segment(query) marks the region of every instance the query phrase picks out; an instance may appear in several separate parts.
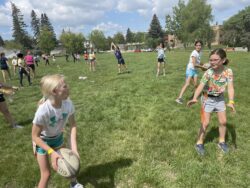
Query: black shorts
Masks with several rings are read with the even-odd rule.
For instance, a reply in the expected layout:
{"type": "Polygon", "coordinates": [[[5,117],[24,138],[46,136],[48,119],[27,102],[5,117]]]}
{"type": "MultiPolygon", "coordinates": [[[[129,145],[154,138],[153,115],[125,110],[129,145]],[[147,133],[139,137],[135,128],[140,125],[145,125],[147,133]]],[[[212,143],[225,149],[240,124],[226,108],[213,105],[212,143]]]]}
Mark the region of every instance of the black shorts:
{"type": "Polygon", "coordinates": [[[164,58],[158,58],[158,62],[161,63],[165,63],[164,58]]]}
{"type": "Polygon", "coordinates": [[[118,59],[118,64],[125,64],[125,62],[123,58],[119,58],[121,59],[118,59]]]}
{"type": "Polygon", "coordinates": [[[27,64],[28,68],[29,66],[34,72],[35,68],[35,65],[33,64],[27,64]]]}
{"type": "Polygon", "coordinates": [[[4,96],[1,92],[0,94],[0,102],[4,102],[5,100],[4,96]]]}

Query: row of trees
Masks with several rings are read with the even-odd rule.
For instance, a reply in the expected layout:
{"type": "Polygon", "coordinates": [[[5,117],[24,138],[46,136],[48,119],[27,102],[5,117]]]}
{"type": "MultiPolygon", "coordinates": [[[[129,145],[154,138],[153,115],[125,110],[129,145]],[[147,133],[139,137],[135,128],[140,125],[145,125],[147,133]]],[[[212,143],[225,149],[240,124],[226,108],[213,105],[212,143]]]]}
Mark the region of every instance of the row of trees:
{"type": "Polygon", "coordinates": [[[49,53],[51,50],[55,48],[56,44],[56,36],[52,25],[46,13],[41,14],[41,18],[38,18],[38,17],[34,10],[31,11],[31,27],[33,32],[33,36],[30,36],[26,30],[27,26],[24,22],[23,17],[20,10],[15,4],[11,2],[12,13],[13,23],[13,34],[12,34],[15,43],[22,47],[22,49],[31,49],[38,48],[43,49],[44,53],[49,53]]]}
{"type": "MultiPolygon", "coordinates": [[[[33,34],[31,37],[26,30],[27,26],[23,20],[23,16],[20,10],[16,7],[14,3],[11,3],[12,8],[13,26],[13,35],[14,41],[3,41],[0,35],[0,45],[4,45],[6,42],[10,46],[16,44],[24,49],[31,48],[38,48],[48,54],[57,45],[55,44],[60,43],[64,46],[68,53],[82,52],[84,49],[84,43],[87,39],[91,41],[98,50],[108,50],[112,41],[119,44],[138,42],[143,43],[148,47],[155,48],[160,41],[165,41],[168,34],[173,35],[186,46],[193,43],[195,39],[202,39],[210,48],[213,37],[213,32],[210,26],[210,24],[213,18],[211,5],[207,4],[205,0],[189,0],[187,4],[185,4],[184,0],[179,0],[177,6],[173,7],[173,16],[166,15],[165,22],[165,27],[163,30],[156,14],[154,14],[150,24],[148,32],[132,32],[129,27],[125,37],[121,32],[117,32],[113,37],[106,37],[102,31],[98,30],[94,30],[89,34],[87,38],[81,33],[77,34],[70,31],[62,31],[58,42],[53,27],[47,15],[44,12],[39,19],[34,10],[31,11],[31,26],[33,34]]],[[[230,46],[242,45],[247,46],[250,50],[250,7],[248,7],[224,23],[224,32],[223,43],[230,46]]]]}
{"type": "Polygon", "coordinates": [[[223,28],[224,32],[223,37],[223,41],[224,43],[234,47],[235,46],[240,46],[247,47],[248,51],[250,51],[250,6],[248,6],[237,14],[233,16],[227,21],[224,23],[223,28]]]}

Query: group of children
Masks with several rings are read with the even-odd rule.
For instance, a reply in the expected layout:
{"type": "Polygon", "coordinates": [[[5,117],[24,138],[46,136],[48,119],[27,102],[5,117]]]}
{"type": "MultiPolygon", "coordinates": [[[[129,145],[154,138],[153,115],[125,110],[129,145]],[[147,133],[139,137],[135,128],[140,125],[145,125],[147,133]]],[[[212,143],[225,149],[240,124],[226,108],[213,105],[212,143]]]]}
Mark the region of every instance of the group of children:
{"type": "MultiPolygon", "coordinates": [[[[66,123],[69,122],[70,128],[70,147],[78,156],[80,158],[77,147],[77,125],[74,117],[75,109],[73,104],[69,97],[69,88],[64,76],[56,74],[54,75],[48,75],[43,77],[40,81],[43,98],[41,99],[33,120],[32,133],[32,140],[34,144],[34,151],[40,170],[41,175],[38,188],[42,188],[47,187],[50,175],[49,158],[50,158],[53,170],[57,170],[57,159],[62,157],[55,151],[64,146],[64,132],[66,123]]],[[[222,49],[216,49],[211,52],[209,58],[210,68],[204,68],[200,62],[200,54],[202,45],[202,41],[195,41],[195,50],[191,53],[186,72],[186,81],[181,90],[180,94],[176,100],[176,102],[182,104],[183,102],[182,97],[191,80],[193,79],[196,89],[191,100],[187,102],[187,106],[190,106],[198,102],[198,98],[202,93],[202,115],[201,126],[199,130],[197,142],[195,148],[200,155],[205,155],[204,142],[205,132],[209,123],[212,112],[217,112],[219,123],[219,143],[218,145],[223,152],[227,153],[229,149],[225,141],[226,127],[226,108],[224,94],[227,85],[229,101],[227,106],[230,107],[235,113],[234,100],[233,74],[231,69],[226,66],[229,62],[226,56],[226,52],[222,49]],[[197,77],[198,75],[197,68],[207,69],[197,87],[197,77]]],[[[157,77],[159,75],[161,65],[163,68],[163,73],[165,76],[165,62],[164,47],[161,43],[158,48],[157,62],[157,77]]],[[[121,73],[123,68],[127,69],[125,62],[120,51],[119,47],[112,43],[111,46],[118,61],[118,73],[121,73]]],[[[5,115],[10,121],[13,126],[17,126],[8,112],[8,110],[2,94],[0,94],[0,108],[1,112],[9,115],[5,115]]],[[[70,184],[70,188],[81,188],[84,186],[77,182],[76,178],[72,178],[70,184]]],[[[0,83],[0,88],[9,87],[5,85],[0,83]]],[[[18,67],[22,68],[21,64],[19,59],[18,67]]],[[[18,58],[23,60],[23,56],[18,55],[18,58]]],[[[88,56],[88,60],[93,57],[88,56]]],[[[9,89],[17,89],[12,87],[9,89]]]]}

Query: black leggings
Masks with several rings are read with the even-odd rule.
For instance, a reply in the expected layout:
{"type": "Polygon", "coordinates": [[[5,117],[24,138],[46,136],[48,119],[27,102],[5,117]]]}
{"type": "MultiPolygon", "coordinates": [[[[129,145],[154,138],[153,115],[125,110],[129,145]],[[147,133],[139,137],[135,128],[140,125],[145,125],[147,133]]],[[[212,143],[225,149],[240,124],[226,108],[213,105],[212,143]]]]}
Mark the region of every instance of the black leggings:
{"type": "Polygon", "coordinates": [[[27,72],[24,68],[20,68],[19,71],[20,81],[20,85],[23,86],[23,74],[25,74],[26,75],[28,79],[29,85],[31,84],[30,76],[28,72],[27,74],[27,72]]]}

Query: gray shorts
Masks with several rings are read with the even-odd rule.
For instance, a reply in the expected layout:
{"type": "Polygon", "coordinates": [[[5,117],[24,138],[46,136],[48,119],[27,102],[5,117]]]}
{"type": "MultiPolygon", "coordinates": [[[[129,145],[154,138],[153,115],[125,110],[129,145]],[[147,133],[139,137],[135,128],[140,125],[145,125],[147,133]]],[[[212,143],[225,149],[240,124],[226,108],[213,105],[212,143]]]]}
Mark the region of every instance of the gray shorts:
{"type": "Polygon", "coordinates": [[[226,110],[226,107],[224,97],[225,96],[221,95],[217,97],[214,97],[208,96],[208,98],[204,99],[203,97],[203,105],[204,111],[208,113],[215,112],[222,112],[226,110]]]}

